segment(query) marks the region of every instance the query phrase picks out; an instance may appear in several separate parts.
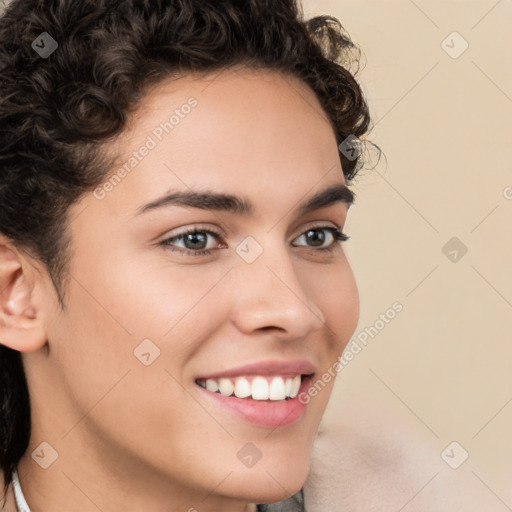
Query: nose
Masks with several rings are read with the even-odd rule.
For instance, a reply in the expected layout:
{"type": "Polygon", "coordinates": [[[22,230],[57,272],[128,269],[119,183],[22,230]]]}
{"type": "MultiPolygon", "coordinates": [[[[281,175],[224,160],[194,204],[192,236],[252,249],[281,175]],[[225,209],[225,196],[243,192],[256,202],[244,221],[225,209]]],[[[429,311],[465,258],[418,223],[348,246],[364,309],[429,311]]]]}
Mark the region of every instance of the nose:
{"type": "Polygon", "coordinates": [[[286,338],[297,339],[305,337],[310,333],[320,329],[325,323],[325,318],[321,310],[311,301],[303,282],[307,276],[298,276],[292,260],[285,247],[280,247],[273,250],[267,249],[252,263],[248,263],[241,259],[233,270],[231,277],[235,282],[232,292],[234,305],[232,319],[240,331],[246,334],[250,334],[258,330],[274,330],[276,335],[286,338]]]}

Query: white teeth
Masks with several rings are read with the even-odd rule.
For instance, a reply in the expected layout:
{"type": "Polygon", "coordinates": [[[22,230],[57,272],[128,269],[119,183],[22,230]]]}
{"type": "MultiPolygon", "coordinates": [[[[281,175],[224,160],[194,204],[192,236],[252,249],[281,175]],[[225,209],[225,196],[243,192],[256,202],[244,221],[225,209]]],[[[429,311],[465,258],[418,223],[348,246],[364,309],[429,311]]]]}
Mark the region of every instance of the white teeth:
{"type": "Polygon", "coordinates": [[[251,391],[252,391],[251,385],[247,379],[243,377],[241,377],[236,379],[236,385],[235,383],[234,393],[236,397],[241,398],[245,398],[251,395],[251,391]]]}
{"type": "Polygon", "coordinates": [[[221,378],[218,385],[220,393],[225,396],[230,396],[232,395],[234,390],[234,386],[230,379],[225,378],[221,378]]]}
{"type": "Polygon", "coordinates": [[[293,398],[297,396],[301,383],[301,377],[299,376],[297,376],[293,379],[290,393],[290,397],[293,398]]]}
{"type": "Polygon", "coordinates": [[[292,385],[293,378],[287,378],[285,382],[285,392],[286,396],[290,396],[292,385]]]}
{"type": "Polygon", "coordinates": [[[281,401],[290,398],[295,398],[299,391],[301,384],[301,375],[296,375],[294,378],[278,376],[270,377],[265,376],[226,378],[199,380],[196,382],[201,386],[211,392],[217,392],[227,397],[234,395],[240,399],[251,398],[254,400],[266,400],[281,401]]]}
{"type": "Polygon", "coordinates": [[[255,400],[269,400],[269,386],[267,380],[263,377],[256,377],[252,383],[252,398],[255,400]]]}
{"type": "Polygon", "coordinates": [[[210,391],[214,392],[218,391],[219,388],[218,387],[217,381],[216,381],[212,379],[207,379],[206,382],[206,389],[210,391]]]}
{"type": "Polygon", "coordinates": [[[269,398],[272,400],[284,400],[286,397],[285,389],[285,385],[282,377],[274,377],[270,385],[269,394],[269,398]]]}

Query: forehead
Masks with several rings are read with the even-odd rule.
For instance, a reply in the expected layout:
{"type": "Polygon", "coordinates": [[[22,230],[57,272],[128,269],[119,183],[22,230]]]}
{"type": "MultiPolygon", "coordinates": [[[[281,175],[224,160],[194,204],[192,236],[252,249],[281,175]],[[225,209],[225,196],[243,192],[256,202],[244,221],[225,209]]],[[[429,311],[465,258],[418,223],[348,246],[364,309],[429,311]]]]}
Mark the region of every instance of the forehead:
{"type": "Polygon", "coordinates": [[[123,180],[114,193],[110,194],[108,202],[118,199],[137,207],[143,202],[150,202],[169,190],[208,190],[267,199],[268,206],[282,202],[295,202],[317,186],[321,187],[344,182],[334,131],[314,92],[298,78],[267,70],[225,70],[217,74],[185,76],[160,83],[148,90],[130,119],[125,130],[110,147],[119,156],[117,170],[124,164],[123,180]],[[140,152],[144,151],[143,158],[133,156],[140,152]]]}
{"type": "Polygon", "coordinates": [[[193,74],[163,81],[150,88],[131,117],[115,148],[126,155],[152,134],[159,146],[178,150],[172,155],[183,163],[187,160],[238,160],[248,166],[251,161],[279,160],[279,154],[286,162],[301,161],[306,154],[312,158],[327,157],[331,165],[339,159],[334,132],[327,116],[314,92],[301,80],[296,77],[267,69],[254,70],[235,68],[209,74],[193,74]]]}

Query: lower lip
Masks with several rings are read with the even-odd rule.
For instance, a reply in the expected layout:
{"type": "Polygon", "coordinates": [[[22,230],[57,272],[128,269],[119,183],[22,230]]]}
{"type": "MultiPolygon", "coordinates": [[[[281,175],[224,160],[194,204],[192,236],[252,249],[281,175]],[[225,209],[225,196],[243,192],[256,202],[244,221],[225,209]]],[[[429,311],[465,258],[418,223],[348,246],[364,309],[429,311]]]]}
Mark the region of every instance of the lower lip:
{"type": "Polygon", "coordinates": [[[303,415],[306,405],[299,401],[299,397],[301,393],[306,392],[312,379],[309,377],[303,377],[299,391],[296,397],[291,399],[279,401],[244,399],[239,398],[233,395],[228,397],[216,392],[212,392],[196,384],[199,389],[204,392],[206,398],[212,401],[217,405],[223,406],[245,420],[257,426],[274,429],[292,424],[299,420],[303,415]]]}

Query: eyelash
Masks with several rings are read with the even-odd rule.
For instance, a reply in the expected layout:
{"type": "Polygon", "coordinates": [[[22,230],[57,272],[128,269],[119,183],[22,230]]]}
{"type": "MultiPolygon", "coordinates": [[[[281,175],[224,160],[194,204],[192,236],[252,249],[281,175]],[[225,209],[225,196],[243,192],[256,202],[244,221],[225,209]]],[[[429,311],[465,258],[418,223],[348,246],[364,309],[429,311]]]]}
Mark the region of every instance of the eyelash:
{"type": "MultiPolygon", "coordinates": [[[[211,235],[218,240],[222,235],[220,233],[210,229],[201,229],[193,228],[184,232],[162,241],[159,245],[163,245],[166,249],[186,255],[197,256],[203,256],[210,255],[213,250],[212,249],[202,250],[193,250],[173,247],[169,242],[184,238],[190,234],[205,233],[211,235]]],[[[316,226],[307,229],[307,230],[297,237],[298,238],[310,231],[328,231],[332,234],[334,241],[329,246],[316,249],[313,247],[308,247],[313,251],[327,254],[333,252],[340,247],[342,242],[347,241],[350,237],[336,228],[329,226],[316,226]]]]}

